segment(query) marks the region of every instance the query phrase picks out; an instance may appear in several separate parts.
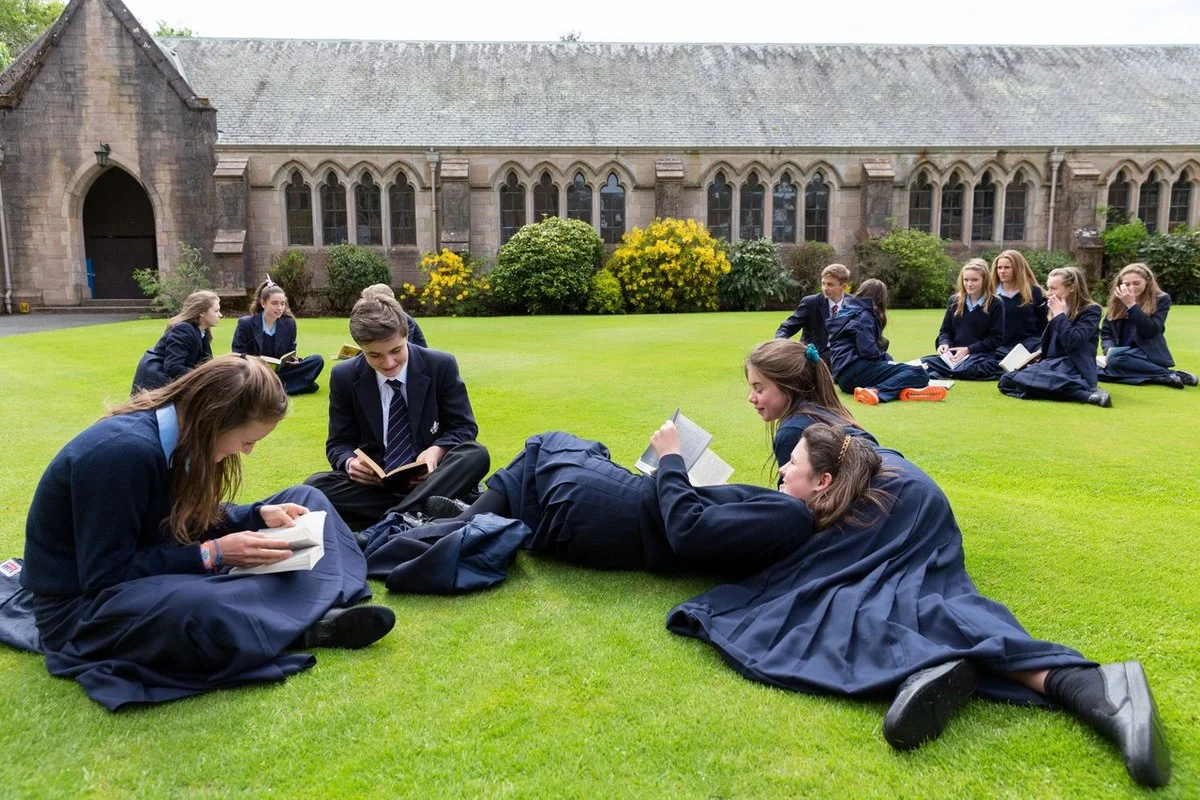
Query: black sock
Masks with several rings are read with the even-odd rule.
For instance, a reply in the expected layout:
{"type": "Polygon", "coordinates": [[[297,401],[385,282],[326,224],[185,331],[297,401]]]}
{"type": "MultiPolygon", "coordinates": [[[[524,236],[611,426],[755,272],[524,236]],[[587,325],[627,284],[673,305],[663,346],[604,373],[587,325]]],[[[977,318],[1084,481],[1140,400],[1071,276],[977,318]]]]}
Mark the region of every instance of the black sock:
{"type": "Polygon", "coordinates": [[[1106,698],[1104,681],[1098,667],[1063,667],[1049,670],[1044,685],[1046,696],[1065,708],[1090,722],[1093,715],[1098,714],[1106,716],[1117,712],[1106,698]]]}
{"type": "Polygon", "coordinates": [[[507,517],[510,512],[510,508],[507,497],[504,492],[493,489],[489,489],[481,494],[477,500],[472,504],[455,519],[464,521],[482,513],[492,513],[502,517],[507,517]]]}

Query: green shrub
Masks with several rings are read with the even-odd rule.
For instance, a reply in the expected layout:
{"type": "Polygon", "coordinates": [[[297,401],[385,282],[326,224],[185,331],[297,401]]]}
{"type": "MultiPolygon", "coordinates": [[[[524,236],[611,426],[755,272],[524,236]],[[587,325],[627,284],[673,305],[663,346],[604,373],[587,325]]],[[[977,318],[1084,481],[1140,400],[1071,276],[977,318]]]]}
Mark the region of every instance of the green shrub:
{"type": "Polygon", "coordinates": [[[755,311],[762,310],[768,299],[783,300],[792,280],[782,266],[778,249],[767,237],[739,241],[726,247],[727,256],[730,262],[730,271],[718,277],[718,301],[722,308],[732,310],[755,311]]]}
{"type": "MultiPolygon", "coordinates": [[[[1040,284],[1044,287],[1047,276],[1053,269],[1069,266],[1078,266],[1069,252],[1041,249],[1020,250],[1026,259],[1040,284]]],[[[1002,251],[1002,249],[994,249],[981,252],[979,257],[987,261],[989,266],[1002,251]]]]}
{"type": "Polygon", "coordinates": [[[785,248],[784,263],[787,271],[794,283],[788,287],[788,299],[792,305],[796,305],[803,296],[821,292],[821,271],[836,260],[836,250],[830,245],[820,242],[804,242],[792,247],[785,248]]]}
{"type": "Polygon", "coordinates": [[[855,246],[860,281],[870,278],[882,280],[889,287],[890,305],[897,308],[934,308],[944,306],[953,286],[958,266],[946,252],[944,242],[931,234],[911,229],[895,229],[885,236],[861,238],[855,246]]]}
{"type": "Polygon", "coordinates": [[[615,276],[606,269],[602,269],[591,277],[587,306],[589,312],[601,314],[618,314],[624,312],[624,303],[619,282],[615,276]]]}
{"type": "Polygon", "coordinates": [[[1140,244],[1134,260],[1145,262],[1154,273],[1161,288],[1171,295],[1173,302],[1179,304],[1200,304],[1200,232],[1183,229],[1179,229],[1174,232],[1147,236],[1140,244]]]}
{"type": "Polygon", "coordinates": [[[134,269],[133,278],[145,295],[150,298],[151,307],[170,316],[179,312],[187,296],[193,292],[212,288],[208,267],[203,261],[201,251],[181,241],[180,246],[180,257],[169,274],[164,275],[160,270],[151,268],[134,269]]]}
{"type": "Polygon", "coordinates": [[[287,297],[289,310],[298,317],[312,305],[312,271],[305,252],[297,249],[289,249],[272,257],[268,270],[270,278],[283,289],[287,297]]]}
{"type": "Polygon", "coordinates": [[[1111,274],[1128,264],[1138,260],[1138,249],[1149,234],[1140,218],[1123,224],[1110,225],[1100,234],[1103,245],[1105,274],[1111,274]]]}
{"type": "Polygon", "coordinates": [[[604,251],[603,241],[593,227],[582,221],[549,217],[540,222],[524,226],[500,248],[495,266],[489,275],[493,293],[498,301],[518,311],[533,314],[571,313],[583,310],[587,302],[591,278],[601,267],[604,251]]]}
{"type": "Polygon", "coordinates": [[[347,314],[359,297],[362,290],[368,286],[379,283],[390,284],[390,269],[382,255],[376,250],[346,243],[332,246],[328,252],[326,264],[329,275],[329,282],[326,295],[330,313],[347,314]]]}
{"type": "Polygon", "coordinates": [[[693,220],[669,219],[656,219],[645,229],[635,228],[623,236],[621,245],[612,255],[606,267],[619,281],[626,308],[637,313],[717,310],[717,278],[729,271],[730,265],[721,245],[704,227],[693,220]]]}

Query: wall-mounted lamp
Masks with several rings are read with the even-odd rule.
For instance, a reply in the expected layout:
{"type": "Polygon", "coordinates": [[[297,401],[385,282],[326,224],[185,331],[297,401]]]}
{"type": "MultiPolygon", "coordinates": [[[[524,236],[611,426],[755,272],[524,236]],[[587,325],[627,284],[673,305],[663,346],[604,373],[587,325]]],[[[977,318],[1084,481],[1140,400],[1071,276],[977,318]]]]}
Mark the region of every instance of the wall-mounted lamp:
{"type": "Polygon", "coordinates": [[[102,168],[107,167],[111,150],[111,148],[107,143],[103,143],[94,153],[96,157],[97,165],[102,168]]]}

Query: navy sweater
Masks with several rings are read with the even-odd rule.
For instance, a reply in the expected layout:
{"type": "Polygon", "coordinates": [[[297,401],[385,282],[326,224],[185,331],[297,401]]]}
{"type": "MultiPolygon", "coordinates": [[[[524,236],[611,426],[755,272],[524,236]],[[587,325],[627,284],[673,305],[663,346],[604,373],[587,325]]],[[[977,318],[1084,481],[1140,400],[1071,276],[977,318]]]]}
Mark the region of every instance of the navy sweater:
{"type": "MultiPolygon", "coordinates": [[[[95,593],[107,587],[138,578],[167,573],[204,573],[198,545],[180,545],[164,525],[172,507],[169,468],[160,443],[155,411],[143,411],[102,419],[71,440],[53,459],[38,483],[27,519],[24,569],[21,574],[22,585],[38,594],[71,596],[95,593]]],[[[206,539],[229,532],[264,527],[258,511],[261,504],[227,507],[224,523],[201,538],[206,539]]]]}
{"type": "Polygon", "coordinates": [[[1040,287],[1034,286],[1032,290],[1032,301],[1025,305],[1021,305],[1022,299],[1019,293],[1010,298],[1002,295],[997,295],[1003,306],[1004,315],[1003,326],[1003,346],[1010,349],[1016,344],[1040,338],[1047,324],[1047,301],[1040,287]]]}
{"type": "Polygon", "coordinates": [[[1148,315],[1137,305],[1127,311],[1126,317],[1115,320],[1105,317],[1101,327],[1101,349],[1106,353],[1112,348],[1118,346],[1128,347],[1133,346],[1139,347],[1152,362],[1167,368],[1173,367],[1175,362],[1167,346],[1164,334],[1166,319],[1171,306],[1171,300],[1169,294],[1163,293],[1157,297],[1156,309],[1154,315],[1148,315]]]}
{"type": "Polygon", "coordinates": [[[1004,338],[1004,304],[994,297],[987,311],[981,304],[971,311],[964,305],[962,314],[956,314],[958,295],[952,295],[949,300],[942,324],[935,342],[936,346],[967,347],[970,354],[983,354],[990,353],[1000,346],[1004,338]]]}
{"type": "Polygon", "coordinates": [[[881,331],[872,301],[847,297],[839,313],[829,320],[828,360],[835,379],[848,367],[856,361],[887,361],[889,356],[880,347],[881,331]]]}
{"type": "Polygon", "coordinates": [[[1076,318],[1070,321],[1065,313],[1056,316],[1048,324],[1042,338],[1043,360],[1048,361],[1059,358],[1067,359],[1078,374],[1092,387],[1097,386],[1097,366],[1095,358],[1100,335],[1099,327],[1101,314],[1100,306],[1092,304],[1082,308],[1076,318]]]}

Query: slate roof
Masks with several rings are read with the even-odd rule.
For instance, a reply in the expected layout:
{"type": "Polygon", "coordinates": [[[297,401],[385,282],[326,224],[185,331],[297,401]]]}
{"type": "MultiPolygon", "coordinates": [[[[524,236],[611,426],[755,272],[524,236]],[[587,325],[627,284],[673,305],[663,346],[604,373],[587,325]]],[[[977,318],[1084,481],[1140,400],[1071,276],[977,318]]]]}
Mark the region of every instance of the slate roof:
{"type": "Polygon", "coordinates": [[[1106,47],[540,43],[475,43],[191,38],[159,40],[167,51],[174,51],[192,88],[217,108],[221,144],[234,145],[557,149],[630,147],[675,150],[698,148],[963,148],[1196,146],[1200,141],[1200,46],[1144,46],[1106,47]]]}

